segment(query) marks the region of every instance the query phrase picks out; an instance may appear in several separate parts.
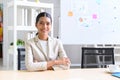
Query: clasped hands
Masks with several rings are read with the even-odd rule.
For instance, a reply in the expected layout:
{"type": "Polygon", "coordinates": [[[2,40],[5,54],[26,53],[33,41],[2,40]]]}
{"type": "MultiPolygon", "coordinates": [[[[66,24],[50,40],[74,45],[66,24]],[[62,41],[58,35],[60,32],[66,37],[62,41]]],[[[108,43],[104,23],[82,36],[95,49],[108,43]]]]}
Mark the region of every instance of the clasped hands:
{"type": "Polygon", "coordinates": [[[69,58],[66,58],[65,57],[55,60],[55,64],[58,65],[70,65],[71,62],[70,62],[69,58]]]}

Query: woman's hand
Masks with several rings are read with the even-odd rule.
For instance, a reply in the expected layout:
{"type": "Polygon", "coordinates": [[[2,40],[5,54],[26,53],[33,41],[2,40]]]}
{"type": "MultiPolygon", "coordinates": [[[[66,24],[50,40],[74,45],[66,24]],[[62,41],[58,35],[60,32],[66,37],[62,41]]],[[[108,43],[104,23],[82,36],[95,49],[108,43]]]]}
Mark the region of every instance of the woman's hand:
{"type": "Polygon", "coordinates": [[[55,60],[55,64],[58,65],[69,65],[71,63],[69,59],[70,58],[64,58],[66,57],[55,60]]]}

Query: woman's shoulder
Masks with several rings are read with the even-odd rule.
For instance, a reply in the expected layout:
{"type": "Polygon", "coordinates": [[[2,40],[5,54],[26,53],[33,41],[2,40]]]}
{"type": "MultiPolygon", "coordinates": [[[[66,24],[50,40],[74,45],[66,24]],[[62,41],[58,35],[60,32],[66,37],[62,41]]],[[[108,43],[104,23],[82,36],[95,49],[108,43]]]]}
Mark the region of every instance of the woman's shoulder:
{"type": "Polygon", "coordinates": [[[58,38],[52,37],[49,36],[49,40],[56,41],[60,41],[58,38]]]}
{"type": "Polygon", "coordinates": [[[36,36],[32,38],[31,38],[25,42],[32,43],[34,42],[37,41],[37,36],[36,36]]]}
{"type": "Polygon", "coordinates": [[[55,43],[62,43],[60,39],[53,37],[49,37],[49,40],[55,43]]]}

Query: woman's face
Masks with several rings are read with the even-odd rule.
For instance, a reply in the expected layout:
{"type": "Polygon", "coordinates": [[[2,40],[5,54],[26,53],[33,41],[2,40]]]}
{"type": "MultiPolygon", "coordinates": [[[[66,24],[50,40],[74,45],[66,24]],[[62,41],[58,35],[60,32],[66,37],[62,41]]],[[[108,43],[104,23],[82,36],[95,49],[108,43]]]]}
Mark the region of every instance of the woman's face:
{"type": "Polygon", "coordinates": [[[51,30],[51,22],[50,18],[46,17],[40,17],[38,22],[37,22],[36,26],[38,30],[38,33],[41,35],[48,35],[48,34],[51,30]]]}

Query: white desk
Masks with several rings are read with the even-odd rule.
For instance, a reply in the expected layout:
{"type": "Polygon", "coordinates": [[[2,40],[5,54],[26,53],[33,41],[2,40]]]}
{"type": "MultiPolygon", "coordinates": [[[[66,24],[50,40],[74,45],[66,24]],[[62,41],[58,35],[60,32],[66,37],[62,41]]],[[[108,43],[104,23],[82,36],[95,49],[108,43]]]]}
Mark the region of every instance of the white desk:
{"type": "Polygon", "coordinates": [[[106,72],[106,69],[96,68],[98,69],[75,69],[65,70],[53,71],[49,71],[35,72],[19,71],[0,71],[0,80],[120,80],[119,78],[111,76],[111,74],[106,72]]]}

